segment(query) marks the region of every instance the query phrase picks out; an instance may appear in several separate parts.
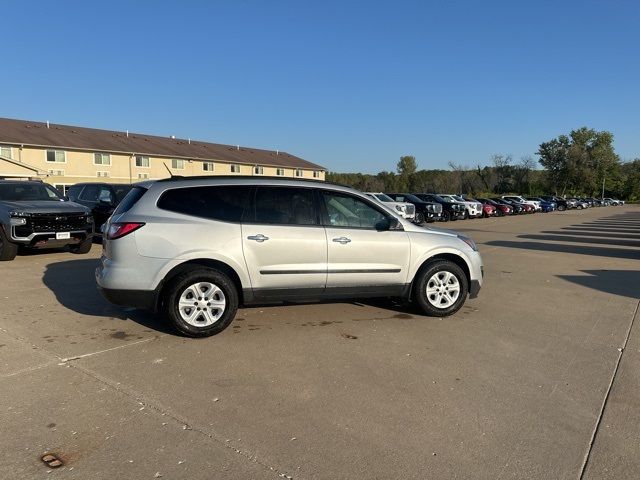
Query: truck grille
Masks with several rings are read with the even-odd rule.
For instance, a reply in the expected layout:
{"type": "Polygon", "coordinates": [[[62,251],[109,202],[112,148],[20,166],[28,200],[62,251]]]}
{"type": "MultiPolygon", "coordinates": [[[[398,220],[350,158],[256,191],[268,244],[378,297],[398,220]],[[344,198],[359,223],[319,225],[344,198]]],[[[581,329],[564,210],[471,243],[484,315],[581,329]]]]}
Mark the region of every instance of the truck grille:
{"type": "Polygon", "coordinates": [[[82,214],[43,214],[36,215],[26,218],[26,224],[14,227],[16,237],[27,237],[33,233],[58,232],[63,232],[87,230],[91,228],[89,221],[89,216],[82,214]]]}
{"type": "Polygon", "coordinates": [[[412,204],[407,204],[406,207],[406,213],[410,215],[415,213],[415,206],[412,204]]]}

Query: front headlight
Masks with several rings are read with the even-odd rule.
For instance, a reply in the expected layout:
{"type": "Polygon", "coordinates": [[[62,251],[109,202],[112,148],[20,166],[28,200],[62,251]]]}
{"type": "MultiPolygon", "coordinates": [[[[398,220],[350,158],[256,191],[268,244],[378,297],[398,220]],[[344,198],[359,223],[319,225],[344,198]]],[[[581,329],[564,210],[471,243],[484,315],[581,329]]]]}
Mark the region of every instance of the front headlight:
{"type": "Polygon", "coordinates": [[[458,235],[458,238],[464,242],[474,250],[474,251],[478,251],[478,249],[476,243],[470,238],[462,235],[458,235]]]}
{"type": "Polygon", "coordinates": [[[26,223],[26,218],[10,218],[10,225],[13,226],[18,226],[25,225],[26,223]]]}
{"type": "Polygon", "coordinates": [[[400,212],[404,212],[404,206],[398,205],[397,206],[396,204],[395,209],[400,212]]]}

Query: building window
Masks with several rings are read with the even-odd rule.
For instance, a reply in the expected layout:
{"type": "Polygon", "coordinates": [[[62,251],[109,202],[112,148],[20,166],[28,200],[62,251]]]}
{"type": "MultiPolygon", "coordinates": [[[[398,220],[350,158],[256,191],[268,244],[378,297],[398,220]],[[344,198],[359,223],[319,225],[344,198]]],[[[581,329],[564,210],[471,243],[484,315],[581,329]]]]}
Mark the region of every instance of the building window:
{"type": "Polygon", "coordinates": [[[53,186],[62,193],[63,196],[67,195],[70,185],[64,184],[54,184],[53,186]]]}
{"type": "Polygon", "coordinates": [[[172,159],[171,162],[171,168],[176,169],[184,169],[184,160],[180,159],[172,159]]]}
{"type": "Polygon", "coordinates": [[[254,169],[254,174],[257,175],[263,175],[264,173],[264,168],[261,166],[255,166],[254,169]]]}
{"type": "Polygon", "coordinates": [[[51,176],[63,176],[65,175],[65,171],[63,170],[57,170],[51,169],[49,170],[48,171],[48,175],[51,176]]]}
{"type": "Polygon", "coordinates": [[[319,178],[320,176],[320,171],[314,170],[313,173],[313,178],[319,178]]]}
{"type": "Polygon", "coordinates": [[[231,169],[231,173],[240,173],[240,165],[234,164],[233,163],[230,167],[231,169]]]}
{"type": "Polygon", "coordinates": [[[300,169],[296,169],[295,172],[295,176],[298,177],[302,177],[303,175],[303,171],[300,169]]]}
{"type": "Polygon", "coordinates": [[[139,167],[148,168],[150,165],[149,157],[147,156],[136,155],[135,158],[135,163],[136,167],[139,167]]]}
{"type": "Polygon", "coordinates": [[[147,179],[149,178],[149,174],[147,173],[138,173],[138,179],[147,179]]]}
{"type": "Polygon", "coordinates": [[[109,166],[111,165],[111,161],[110,154],[104,153],[94,153],[94,164],[97,165],[104,165],[109,166]]]}
{"type": "Polygon", "coordinates": [[[285,170],[282,168],[277,168],[276,173],[277,176],[284,176],[285,174],[285,170]]]}
{"type": "Polygon", "coordinates": [[[97,177],[101,177],[105,178],[110,176],[109,172],[107,171],[97,171],[97,177]]]}
{"type": "Polygon", "coordinates": [[[0,145],[0,156],[11,159],[12,157],[12,146],[0,145]]]}
{"type": "Polygon", "coordinates": [[[49,162],[62,163],[66,163],[66,158],[65,151],[53,150],[47,150],[46,153],[46,161],[49,162]]]}
{"type": "Polygon", "coordinates": [[[203,171],[212,172],[214,171],[214,163],[212,162],[203,162],[202,167],[203,171]]]}

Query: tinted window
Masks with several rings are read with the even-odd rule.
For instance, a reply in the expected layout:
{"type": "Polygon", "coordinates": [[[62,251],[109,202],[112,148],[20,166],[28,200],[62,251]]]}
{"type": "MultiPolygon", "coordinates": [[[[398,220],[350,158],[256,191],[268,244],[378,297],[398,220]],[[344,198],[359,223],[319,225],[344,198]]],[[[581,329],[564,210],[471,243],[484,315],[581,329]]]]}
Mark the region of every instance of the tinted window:
{"type": "MultiPolygon", "coordinates": [[[[232,222],[241,222],[244,211],[248,208],[251,186],[203,186],[171,189],[163,193],[157,204],[159,208],[187,215],[232,222]]],[[[125,197],[121,205],[126,202],[135,189],[125,197]]]]}
{"type": "Polygon", "coordinates": [[[328,217],[328,225],[341,227],[362,228],[375,229],[378,224],[386,219],[385,215],[365,202],[355,197],[328,192],[323,192],[323,199],[326,209],[328,217]]]}
{"type": "Polygon", "coordinates": [[[122,186],[118,185],[114,185],[113,187],[115,191],[116,199],[117,202],[120,202],[127,194],[131,189],[131,185],[124,185],[122,186]]]}
{"type": "Polygon", "coordinates": [[[49,185],[41,184],[25,183],[12,183],[0,184],[0,200],[13,201],[57,201],[61,200],[59,192],[49,185]]]}
{"type": "Polygon", "coordinates": [[[142,196],[146,193],[147,189],[140,187],[134,187],[125,197],[119,205],[114,211],[113,215],[118,215],[126,212],[132,208],[142,196]]]}
{"type": "Polygon", "coordinates": [[[98,199],[99,185],[86,185],[79,197],[80,200],[93,201],[97,201],[98,199]]]}
{"type": "Polygon", "coordinates": [[[255,200],[255,219],[256,223],[275,224],[312,225],[317,225],[317,216],[314,199],[314,191],[310,189],[282,187],[258,187],[256,191],[255,200]]]}
{"type": "Polygon", "coordinates": [[[82,190],[82,186],[80,185],[74,185],[68,189],[68,195],[70,199],[75,200],[78,196],[81,190],[82,190]]]}

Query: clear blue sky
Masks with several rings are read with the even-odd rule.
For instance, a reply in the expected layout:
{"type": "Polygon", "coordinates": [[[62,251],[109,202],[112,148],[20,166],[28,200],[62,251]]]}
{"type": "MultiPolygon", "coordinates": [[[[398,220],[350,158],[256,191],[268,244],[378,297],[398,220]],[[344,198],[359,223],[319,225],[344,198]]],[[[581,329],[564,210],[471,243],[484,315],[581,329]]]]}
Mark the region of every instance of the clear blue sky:
{"type": "Polygon", "coordinates": [[[616,150],[624,160],[640,156],[640,3],[636,1],[381,1],[158,1],[5,1],[2,6],[2,63],[0,116],[180,137],[288,151],[338,172],[393,170],[400,155],[415,155],[421,168],[446,168],[449,161],[471,166],[488,163],[490,154],[533,155],[541,142],[582,126],[613,131],[616,150]]]}

